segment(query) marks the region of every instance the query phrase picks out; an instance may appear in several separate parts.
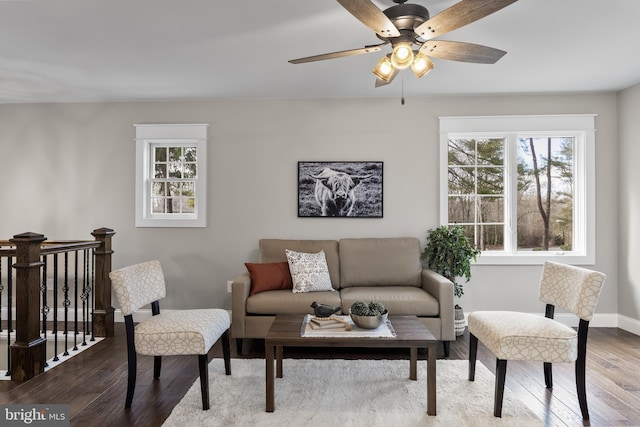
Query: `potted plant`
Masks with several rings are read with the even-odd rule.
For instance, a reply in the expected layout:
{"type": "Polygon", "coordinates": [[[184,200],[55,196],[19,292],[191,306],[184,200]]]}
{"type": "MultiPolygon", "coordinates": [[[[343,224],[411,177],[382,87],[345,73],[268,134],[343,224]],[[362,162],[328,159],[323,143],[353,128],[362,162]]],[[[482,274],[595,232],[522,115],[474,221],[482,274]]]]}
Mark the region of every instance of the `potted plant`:
{"type": "MultiPolygon", "coordinates": [[[[426,246],[421,256],[429,268],[452,281],[454,285],[454,295],[460,298],[463,294],[463,283],[459,283],[458,278],[464,277],[467,283],[471,276],[471,262],[476,260],[480,252],[469,240],[464,234],[463,226],[455,225],[449,227],[444,225],[428,231],[426,246]]],[[[464,314],[461,307],[456,303],[455,308],[456,335],[462,335],[464,331],[464,314]]]]}

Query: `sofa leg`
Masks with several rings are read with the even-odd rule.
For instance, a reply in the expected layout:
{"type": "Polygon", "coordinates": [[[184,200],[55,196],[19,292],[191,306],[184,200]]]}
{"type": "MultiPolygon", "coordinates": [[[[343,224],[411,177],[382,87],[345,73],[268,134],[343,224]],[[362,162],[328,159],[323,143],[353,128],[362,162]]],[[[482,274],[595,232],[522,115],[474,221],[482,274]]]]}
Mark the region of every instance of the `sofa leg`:
{"type": "Polygon", "coordinates": [[[236,340],[236,344],[237,350],[238,355],[242,355],[242,343],[243,343],[241,338],[237,338],[236,340]]]}
{"type": "Polygon", "coordinates": [[[448,358],[450,354],[450,341],[442,341],[443,344],[444,354],[445,357],[448,358]]]}

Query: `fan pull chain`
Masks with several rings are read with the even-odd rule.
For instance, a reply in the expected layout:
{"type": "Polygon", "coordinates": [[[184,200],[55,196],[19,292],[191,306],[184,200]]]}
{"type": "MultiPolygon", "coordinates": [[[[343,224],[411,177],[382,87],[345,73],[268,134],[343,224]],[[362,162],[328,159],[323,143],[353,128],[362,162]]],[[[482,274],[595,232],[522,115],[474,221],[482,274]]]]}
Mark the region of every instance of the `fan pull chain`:
{"type": "Polygon", "coordinates": [[[404,90],[404,80],[402,77],[401,82],[401,105],[405,105],[404,90]]]}

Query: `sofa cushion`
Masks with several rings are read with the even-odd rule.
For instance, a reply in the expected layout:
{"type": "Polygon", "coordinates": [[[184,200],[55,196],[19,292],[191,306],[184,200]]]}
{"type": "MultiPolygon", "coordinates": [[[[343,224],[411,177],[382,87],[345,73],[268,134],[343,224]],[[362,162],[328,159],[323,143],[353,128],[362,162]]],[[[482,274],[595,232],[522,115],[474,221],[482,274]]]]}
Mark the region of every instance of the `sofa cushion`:
{"type": "Polygon", "coordinates": [[[323,292],[301,293],[294,293],[288,290],[278,290],[267,292],[259,293],[249,297],[246,301],[246,310],[247,314],[262,315],[314,313],[311,307],[311,303],[315,301],[321,303],[337,307],[341,306],[340,297],[339,292],[323,292]]]}
{"type": "Polygon", "coordinates": [[[298,252],[287,249],[286,252],[293,283],[293,293],[299,293],[325,291],[335,291],[332,287],[324,251],[316,253],[310,253],[298,252]]]}
{"type": "Polygon", "coordinates": [[[403,238],[375,238],[341,239],[339,243],[340,273],[340,288],[363,286],[411,286],[418,287],[422,286],[421,277],[422,266],[420,259],[420,248],[419,239],[412,237],[403,238]]]}
{"type": "Polygon", "coordinates": [[[282,262],[288,261],[284,250],[288,249],[299,252],[316,253],[320,251],[324,251],[328,267],[332,285],[335,290],[340,288],[339,258],[338,253],[338,241],[334,240],[298,240],[276,239],[259,239],[259,262],[263,263],[282,262]]]}
{"type": "Polygon", "coordinates": [[[250,295],[270,290],[285,289],[292,289],[293,285],[288,262],[280,262],[276,263],[244,263],[250,274],[251,280],[251,286],[250,295]]]}
{"type": "Polygon", "coordinates": [[[377,286],[373,287],[353,287],[340,290],[342,305],[343,312],[348,313],[349,309],[354,302],[361,301],[367,303],[374,301],[382,303],[389,312],[389,316],[400,315],[435,316],[439,316],[439,304],[438,300],[421,288],[417,288],[412,286],[377,286]]]}

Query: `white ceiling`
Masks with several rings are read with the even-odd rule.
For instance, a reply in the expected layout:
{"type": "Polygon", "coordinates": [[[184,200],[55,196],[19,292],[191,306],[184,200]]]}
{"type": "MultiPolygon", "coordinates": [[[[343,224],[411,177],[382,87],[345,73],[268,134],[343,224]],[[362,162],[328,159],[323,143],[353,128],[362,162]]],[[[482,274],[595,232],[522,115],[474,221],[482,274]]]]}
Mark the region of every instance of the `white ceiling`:
{"type": "MultiPolygon", "coordinates": [[[[100,101],[140,101],[185,99],[400,96],[402,85],[407,96],[467,94],[546,93],[616,91],[640,82],[640,53],[634,49],[640,40],[640,0],[521,0],[492,15],[441,37],[499,48],[509,52],[493,66],[433,59],[437,67],[419,81],[406,69],[388,86],[376,88],[371,70],[383,52],[296,65],[286,62],[291,59],[380,43],[375,35],[334,0],[109,0],[0,0],[0,103],[100,101]]],[[[454,4],[457,0],[411,0],[428,8],[432,16],[454,4]]],[[[393,5],[392,0],[373,0],[382,9],[393,5]]]]}

